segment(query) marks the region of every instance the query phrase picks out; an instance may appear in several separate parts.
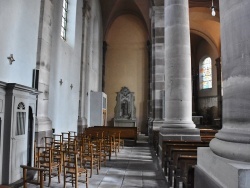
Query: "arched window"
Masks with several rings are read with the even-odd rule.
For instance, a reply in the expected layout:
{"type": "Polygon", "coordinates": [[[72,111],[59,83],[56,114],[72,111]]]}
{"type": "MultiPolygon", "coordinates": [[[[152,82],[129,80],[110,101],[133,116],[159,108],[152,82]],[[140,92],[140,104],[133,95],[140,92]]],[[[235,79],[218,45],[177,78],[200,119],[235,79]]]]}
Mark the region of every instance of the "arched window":
{"type": "Polygon", "coordinates": [[[61,32],[61,38],[64,40],[66,40],[66,36],[67,22],[68,5],[68,0],[63,0],[63,4],[62,15],[61,32]]]}
{"type": "Polygon", "coordinates": [[[210,57],[207,57],[201,61],[200,64],[199,69],[200,85],[200,89],[207,89],[212,88],[212,61],[210,57]]]}

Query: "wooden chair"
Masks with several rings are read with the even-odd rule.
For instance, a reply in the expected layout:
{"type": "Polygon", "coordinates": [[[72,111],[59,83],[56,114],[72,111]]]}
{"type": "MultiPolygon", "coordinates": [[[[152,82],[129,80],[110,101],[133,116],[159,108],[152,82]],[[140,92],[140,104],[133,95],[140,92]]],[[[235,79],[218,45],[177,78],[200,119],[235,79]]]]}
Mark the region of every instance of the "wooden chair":
{"type": "Polygon", "coordinates": [[[86,144],[85,143],[80,147],[82,147],[81,150],[81,160],[82,164],[84,167],[85,169],[88,166],[90,169],[90,177],[92,177],[92,173],[94,168],[98,169],[97,170],[97,174],[99,174],[99,160],[98,158],[94,156],[93,148],[93,144],[89,142],[90,143],[86,144]]]}
{"type": "Polygon", "coordinates": [[[34,142],[34,167],[37,167],[38,157],[37,146],[36,139],[34,142]]]}
{"type": "Polygon", "coordinates": [[[124,147],[124,139],[121,139],[120,134],[121,136],[121,131],[117,131],[115,135],[115,143],[117,146],[118,152],[120,151],[120,147],[121,145],[123,149],[124,147]]]}
{"type": "Polygon", "coordinates": [[[67,131],[69,132],[69,136],[70,140],[74,140],[75,138],[76,136],[77,138],[77,132],[73,131],[67,131]]]}
{"type": "Polygon", "coordinates": [[[99,170],[101,167],[101,163],[104,163],[105,167],[106,165],[106,153],[105,148],[103,144],[104,144],[102,139],[98,139],[100,140],[96,140],[93,146],[94,157],[98,158],[99,163],[98,167],[99,165],[99,170]]]}
{"type": "Polygon", "coordinates": [[[82,174],[86,174],[85,175],[86,180],[85,178],[86,187],[88,187],[88,173],[87,169],[79,167],[78,163],[79,157],[79,153],[75,151],[64,151],[63,153],[63,157],[64,165],[63,163],[64,168],[63,172],[64,178],[64,188],[66,187],[66,183],[68,182],[72,183],[72,185],[73,187],[75,183],[75,188],[79,187],[78,186],[78,177],[82,175],[82,174]]]}
{"type": "Polygon", "coordinates": [[[63,159],[63,155],[62,151],[64,151],[63,144],[61,142],[55,141],[51,143],[52,145],[52,159],[55,163],[59,163],[60,167],[60,175],[62,171],[63,159]]]}
{"type": "Polygon", "coordinates": [[[23,169],[23,187],[26,188],[27,188],[27,183],[37,185],[41,186],[39,187],[42,188],[44,187],[44,183],[43,178],[45,169],[33,167],[28,166],[24,165],[19,166],[23,169]],[[40,174],[40,178],[39,176],[38,180],[28,179],[27,176],[27,171],[29,170],[38,171],[39,173],[37,174],[40,174]]]}
{"type": "Polygon", "coordinates": [[[61,133],[62,135],[62,142],[63,144],[68,143],[68,142],[70,138],[70,133],[68,132],[63,132],[61,133]]]}
{"type": "Polygon", "coordinates": [[[50,186],[51,182],[51,178],[56,176],[58,177],[58,181],[60,184],[60,163],[55,162],[53,159],[53,155],[52,155],[55,150],[51,148],[43,147],[37,147],[38,149],[38,168],[43,168],[45,170],[44,177],[44,181],[46,181],[46,176],[50,177],[49,178],[48,186],[50,186]],[[53,172],[56,170],[58,172],[53,172]],[[42,149],[42,153],[41,151],[42,149]]]}
{"type": "Polygon", "coordinates": [[[62,135],[60,134],[53,134],[54,142],[58,142],[62,143],[62,135]]]}
{"type": "Polygon", "coordinates": [[[52,137],[44,137],[44,146],[48,148],[51,148],[51,143],[54,142],[54,138],[52,137]]]}
{"type": "MultiPolygon", "coordinates": [[[[108,141],[108,147],[110,151],[108,152],[110,152],[109,157],[111,157],[111,154],[114,153],[115,153],[115,156],[117,156],[118,144],[118,142],[116,142],[116,135],[115,133],[111,133],[109,136],[108,141]]],[[[109,159],[110,161],[110,158],[109,159]]]]}

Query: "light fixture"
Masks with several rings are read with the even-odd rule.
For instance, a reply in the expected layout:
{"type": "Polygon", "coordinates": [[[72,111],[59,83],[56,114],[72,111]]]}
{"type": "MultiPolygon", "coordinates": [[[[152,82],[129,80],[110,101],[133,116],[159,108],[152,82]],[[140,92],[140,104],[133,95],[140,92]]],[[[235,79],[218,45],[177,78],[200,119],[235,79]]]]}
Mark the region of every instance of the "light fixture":
{"type": "Polygon", "coordinates": [[[215,8],[214,3],[213,5],[213,0],[212,0],[212,4],[211,8],[212,12],[211,11],[212,16],[215,16],[216,15],[215,8]]]}

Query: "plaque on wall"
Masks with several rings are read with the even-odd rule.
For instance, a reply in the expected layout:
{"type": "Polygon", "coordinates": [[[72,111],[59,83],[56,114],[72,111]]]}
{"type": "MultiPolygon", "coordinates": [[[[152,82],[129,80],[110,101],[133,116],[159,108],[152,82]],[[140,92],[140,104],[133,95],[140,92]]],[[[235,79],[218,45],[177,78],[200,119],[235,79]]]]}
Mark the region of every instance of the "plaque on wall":
{"type": "Polygon", "coordinates": [[[136,110],[134,104],[135,99],[134,94],[134,92],[132,92],[126,87],[122,87],[120,91],[121,92],[117,92],[116,103],[115,111],[114,126],[119,127],[136,127],[136,110]]]}

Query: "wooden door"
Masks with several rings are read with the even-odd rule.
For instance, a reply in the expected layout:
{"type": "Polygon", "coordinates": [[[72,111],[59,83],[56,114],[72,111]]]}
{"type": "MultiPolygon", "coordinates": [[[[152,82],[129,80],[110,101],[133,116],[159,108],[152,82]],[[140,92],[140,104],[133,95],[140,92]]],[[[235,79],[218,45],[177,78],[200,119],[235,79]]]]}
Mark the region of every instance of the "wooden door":
{"type": "Polygon", "coordinates": [[[27,165],[27,139],[28,129],[27,131],[28,125],[27,127],[28,121],[28,105],[24,102],[26,101],[19,98],[15,98],[13,113],[13,117],[12,122],[13,122],[11,132],[11,149],[10,147],[11,155],[10,154],[11,162],[11,169],[10,176],[11,182],[14,182],[20,179],[22,174],[20,167],[20,165],[27,165]]]}

